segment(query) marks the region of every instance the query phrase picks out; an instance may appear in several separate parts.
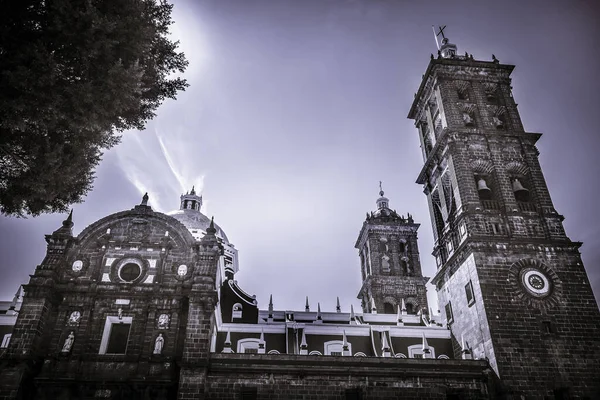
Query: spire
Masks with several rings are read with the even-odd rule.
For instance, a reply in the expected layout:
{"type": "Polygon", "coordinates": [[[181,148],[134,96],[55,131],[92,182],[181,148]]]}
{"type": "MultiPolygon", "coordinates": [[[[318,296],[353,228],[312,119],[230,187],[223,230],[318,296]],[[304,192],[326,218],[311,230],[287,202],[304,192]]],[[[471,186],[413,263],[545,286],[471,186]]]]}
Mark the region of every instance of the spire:
{"type": "Polygon", "coordinates": [[[62,222],[62,226],[60,228],[53,232],[53,234],[60,234],[65,235],[72,236],[72,229],[74,225],[73,220],[73,210],[71,209],[69,214],[67,218],[62,222]]]}
{"type": "Polygon", "coordinates": [[[269,315],[272,315],[273,311],[273,300],[272,295],[271,293],[268,307],[269,315]]]}
{"type": "Polygon", "coordinates": [[[209,226],[206,231],[206,234],[209,235],[214,235],[216,234],[216,230],[214,224],[214,217],[215,216],[211,217],[211,221],[209,226]]]}
{"type": "Polygon", "coordinates": [[[371,299],[371,312],[372,314],[376,314],[377,313],[377,309],[375,304],[375,300],[372,296],[371,299]]]}
{"type": "Polygon", "coordinates": [[[336,312],[340,313],[341,312],[341,308],[339,299],[339,295],[337,298],[336,305],[336,312]]]}
{"type": "Polygon", "coordinates": [[[320,303],[318,303],[317,315],[316,317],[317,321],[315,322],[322,322],[322,318],[321,313],[320,303]]]}
{"type": "Polygon", "coordinates": [[[195,186],[192,186],[192,188],[190,192],[188,193],[191,195],[196,195],[195,188],[195,186]]]}
{"type": "Polygon", "coordinates": [[[310,310],[309,302],[308,297],[309,296],[306,296],[305,309],[306,312],[309,312],[310,310]]]}
{"type": "Polygon", "coordinates": [[[401,305],[401,311],[402,315],[407,315],[407,311],[404,298],[402,298],[401,305]]]}
{"type": "Polygon", "coordinates": [[[356,319],[352,303],[351,305],[350,312],[350,324],[356,324],[356,319]]]}

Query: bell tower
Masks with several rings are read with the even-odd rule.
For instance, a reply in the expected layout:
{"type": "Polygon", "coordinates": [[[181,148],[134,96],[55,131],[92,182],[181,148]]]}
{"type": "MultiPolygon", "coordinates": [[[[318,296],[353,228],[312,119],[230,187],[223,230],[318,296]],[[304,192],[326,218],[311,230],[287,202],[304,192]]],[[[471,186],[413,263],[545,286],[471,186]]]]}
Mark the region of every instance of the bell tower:
{"type": "Polygon", "coordinates": [[[367,214],[355,246],[359,251],[362,279],[362,286],[358,295],[361,300],[363,312],[395,314],[404,302],[407,313],[414,314],[421,310],[427,312],[428,308],[425,285],[428,279],[422,276],[417,240],[417,231],[420,225],[414,222],[412,216],[408,213],[406,218],[389,208],[389,199],[385,197],[380,183],[380,197],[376,200],[377,210],[367,214]]]}
{"type": "Polygon", "coordinates": [[[437,271],[431,282],[436,286],[440,306],[455,339],[456,357],[460,356],[461,340],[471,350],[474,358],[487,358],[503,383],[503,390],[510,395],[531,398],[595,398],[600,395],[598,372],[600,368],[600,315],[579,252],[580,243],[571,241],[563,229],[563,217],[554,208],[538,159],[539,154],[536,143],[542,135],[524,130],[511,89],[512,65],[502,64],[492,54],[492,61],[475,60],[472,55],[457,56],[456,47],[445,38],[436,58],[432,57],[408,115],[418,129],[424,164],[416,182],[423,185],[428,201],[435,242],[433,252],[437,262],[437,271]]]}

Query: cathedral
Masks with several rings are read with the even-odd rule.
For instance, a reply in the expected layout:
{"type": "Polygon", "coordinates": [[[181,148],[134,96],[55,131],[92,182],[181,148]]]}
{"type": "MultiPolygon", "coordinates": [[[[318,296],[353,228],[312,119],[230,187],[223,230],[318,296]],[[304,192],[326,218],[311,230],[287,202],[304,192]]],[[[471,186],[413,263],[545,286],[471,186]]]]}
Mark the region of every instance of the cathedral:
{"type": "Polygon", "coordinates": [[[434,234],[437,271],[431,279],[422,275],[417,237],[419,222],[394,210],[382,189],[357,233],[357,267],[363,283],[356,293],[363,307],[355,309],[325,311],[308,299],[303,310],[278,309],[273,299],[260,299],[266,308],[235,279],[239,266],[237,250],[220,226],[201,212],[202,198],[193,188],[181,196],[179,210],[165,214],[150,208],[147,194],[137,206],[102,218],[75,235],[72,213],[47,239],[47,255],[12,302],[0,303],[6,310],[1,314],[0,399],[457,399],[600,399],[600,314],[578,250],[582,243],[570,241],[562,226],[563,217],[554,209],[538,159],[536,143],[542,134],[524,131],[511,90],[512,65],[474,59],[472,55],[458,55],[456,47],[445,38],[436,58],[433,54],[407,117],[414,121],[421,143],[423,166],[417,179],[427,197],[434,234]],[[434,316],[427,303],[426,282],[434,283],[442,315],[434,316]]]}

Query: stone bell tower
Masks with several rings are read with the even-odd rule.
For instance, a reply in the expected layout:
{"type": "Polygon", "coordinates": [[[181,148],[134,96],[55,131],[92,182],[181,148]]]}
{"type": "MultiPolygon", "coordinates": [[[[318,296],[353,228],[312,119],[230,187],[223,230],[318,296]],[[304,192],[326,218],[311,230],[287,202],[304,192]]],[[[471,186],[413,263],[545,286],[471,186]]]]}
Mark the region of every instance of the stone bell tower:
{"type": "Polygon", "coordinates": [[[477,359],[487,358],[503,383],[503,390],[509,395],[530,398],[597,398],[600,394],[600,315],[578,250],[582,243],[570,241],[563,228],[563,217],[554,208],[538,159],[539,154],[536,143],[542,135],[524,130],[511,89],[512,65],[502,64],[492,55],[492,61],[480,61],[467,54],[458,57],[456,47],[445,38],[436,59],[432,56],[408,116],[414,120],[419,133],[424,164],[417,182],[423,185],[428,200],[435,241],[433,252],[439,269],[431,281],[436,286],[439,302],[455,339],[456,356],[460,355],[461,340],[477,359]]]}
{"type": "Polygon", "coordinates": [[[408,213],[406,218],[389,208],[389,200],[384,195],[384,191],[380,190],[376,211],[368,213],[355,245],[359,252],[363,284],[357,297],[362,301],[363,312],[380,313],[396,313],[403,302],[407,313],[414,314],[421,310],[427,312],[428,308],[425,287],[428,278],[422,276],[417,240],[417,231],[420,225],[414,222],[412,216],[408,213]]]}

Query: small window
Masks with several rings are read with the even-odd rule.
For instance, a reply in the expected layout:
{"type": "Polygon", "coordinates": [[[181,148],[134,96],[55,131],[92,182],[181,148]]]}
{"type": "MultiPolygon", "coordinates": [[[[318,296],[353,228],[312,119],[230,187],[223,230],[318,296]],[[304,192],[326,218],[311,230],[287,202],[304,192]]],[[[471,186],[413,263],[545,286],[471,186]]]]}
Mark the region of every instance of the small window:
{"type": "Polygon", "coordinates": [[[450,300],[445,306],[445,310],[446,314],[447,323],[450,324],[453,322],[453,315],[452,308],[450,300]]]}
{"type": "Polygon", "coordinates": [[[241,390],[241,400],[256,400],[257,398],[257,388],[255,387],[242,387],[241,390]]]}
{"type": "MultiPolygon", "coordinates": [[[[329,341],[324,343],[324,347],[325,353],[323,354],[327,355],[342,356],[343,354],[343,341],[339,340],[335,340],[333,341],[329,341]]],[[[348,342],[348,349],[350,353],[351,355],[352,353],[352,346],[350,342],[348,342]]]]}
{"type": "Polygon", "coordinates": [[[339,351],[333,351],[329,353],[331,354],[329,355],[336,356],[342,356],[342,352],[341,351],[337,352],[339,351]]]}
{"type": "Polygon", "coordinates": [[[5,334],[3,338],[1,343],[0,348],[7,348],[10,342],[11,336],[13,334],[5,334]]]}
{"type": "Polygon", "coordinates": [[[549,321],[542,321],[542,332],[545,334],[550,334],[554,333],[553,327],[551,322],[549,321]]]}
{"type": "Polygon", "coordinates": [[[475,301],[472,283],[471,280],[465,285],[465,291],[467,299],[468,306],[469,306],[473,305],[475,301]]]}
{"type": "Polygon", "coordinates": [[[258,348],[245,348],[244,351],[245,354],[257,354],[258,352],[258,348]]]}

